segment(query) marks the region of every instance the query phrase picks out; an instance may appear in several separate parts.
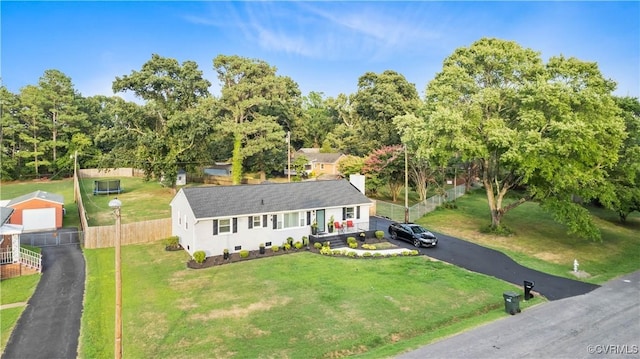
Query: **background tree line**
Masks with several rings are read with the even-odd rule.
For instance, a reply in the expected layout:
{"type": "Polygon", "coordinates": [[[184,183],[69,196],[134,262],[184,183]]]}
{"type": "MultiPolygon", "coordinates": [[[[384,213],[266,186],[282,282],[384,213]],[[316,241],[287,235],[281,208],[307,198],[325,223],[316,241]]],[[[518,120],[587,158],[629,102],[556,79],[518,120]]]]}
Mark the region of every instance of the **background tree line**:
{"type": "Polygon", "coordinates": [[[0,112],[2,120],[0,167],[2,181],[68,175],[72,172],[75,152],[81,167],[133,167],[143,169],[148,179],[162,179],[171,187],[179,168],[195,173],[217,161],[231,162],[234,183],[240,183],[243,174],[281,172],[287,162],[286,133],[291,132],[291,149],[315,146],[348,154],[340,166],[344,174],[366,172],[372,192],[386,185],[394,199],[404,184],[404,151],[408,152],[410,184],[423,200],[430,184],[437,184],[452,171],[465,178],[478,178],[487,193],[492,229],[501,229],[500,219],[510,210],[527,201],[536,200],[573,231],[590,238],[600,238],[585,209],[574,200],[595,201],[617,211],[623,220],[633,210],[640,210],[640,103],[637,98],[619,98],[612,95],[616,83],[603,77],[596,64],[559,56],[543,62],[539,53],[509,41],[482,38],[468,47],[459,48],[443,62],[443,67],[420,96],[415,86],[395,71],[368,72],[359,77],[357,93],[326,97],[320,91],[302,95],[295,80],[278,74],[276,68],[261,60],[220,54],[211,61],[221,88],[220,95],[210,94],[211,83],[194,62],[171,59],[155,54],[138,70],[113,79],[113,93],[132,92],[142,103],[128,102],[117,96],[84,97],[76,91],[70,78],[58,70],[46,70],[36,85],[25,86],[16,94],[0,87],[0,112]]]}

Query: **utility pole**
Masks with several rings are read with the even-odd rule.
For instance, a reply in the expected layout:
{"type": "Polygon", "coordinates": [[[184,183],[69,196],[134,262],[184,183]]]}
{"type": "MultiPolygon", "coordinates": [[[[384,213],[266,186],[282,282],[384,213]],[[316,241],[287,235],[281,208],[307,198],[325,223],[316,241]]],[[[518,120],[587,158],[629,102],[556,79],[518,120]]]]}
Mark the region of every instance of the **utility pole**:
{"type": "Polygon", "coordinates": [[[287,142],[287,158],[288,162],[287,171],[287,177],[289,183],[291,181],[290,174],[291,161],[290,150],[290,131],[287,131],[287,138],[286,136],[287,142]]]}
{"type": "Polygon", "coordinates": [[[122,202],[116,198],[115,198],[109,202],[109,206],[113,209],[116,218],[115,231],[115,285],[116,289],[115,306],[115,336],[114,359],[122,359],[122,288],[121,265],[121,210],[122,202]]]}
{"type": "Polygon", "coordinates": [[[405,223],[409,223],[409,215],[408,194],[408,161],[407,148],[406,144],[404,144],[405,166],[405,185],[404,183],[405,191],[405,223]]]}

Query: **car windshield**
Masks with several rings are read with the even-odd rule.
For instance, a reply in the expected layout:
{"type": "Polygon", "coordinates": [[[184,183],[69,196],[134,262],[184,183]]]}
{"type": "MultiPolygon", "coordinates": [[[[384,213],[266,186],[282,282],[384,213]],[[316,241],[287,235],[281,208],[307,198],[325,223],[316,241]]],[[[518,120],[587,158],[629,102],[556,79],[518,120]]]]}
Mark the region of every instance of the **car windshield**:
{"type": "Polygon", "coordinates": [[[414,234],[415,233],[423,233],[427,231],[425,228],[418,226],[412,226],[411,228],[414,234]]]}

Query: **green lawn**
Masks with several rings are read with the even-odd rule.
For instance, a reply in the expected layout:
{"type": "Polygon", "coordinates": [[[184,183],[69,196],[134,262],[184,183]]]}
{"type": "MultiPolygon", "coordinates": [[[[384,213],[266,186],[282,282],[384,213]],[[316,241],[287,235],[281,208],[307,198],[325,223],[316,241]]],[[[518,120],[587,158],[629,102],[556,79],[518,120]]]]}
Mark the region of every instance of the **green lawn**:
{"type": "MultiPolygon", "coordinates": [[[[181,358],[192,357],[290,358],[339,357],[356,354],[371,355],[391,355],[483,322],[505,316],[502,294],[504,290],[520,290],[511,284],[440,262],[430,261],[425,257],[402,257],[379,259],[355,259],[328,257],[306,252],[242,262],[199,270],[187,269],[185,263],[189,256],[183,252],[166,252],[159,243],[123,247],[123,336],[125,357],[181,358]]],[[[113,355],[114,278],[113,265],[113,249],[85,250],[88,272],[80,351],[80,357],[109,357],[113,355]]],[[[522,305],[527,306],[542,302],[539,297],[522,305]]]]}
{"type": "Polygon", "coordinates": [[[84,205],[87,212],[89,226],[108,225],[113,224],[115,220],[111,210],[108,205],[109,201],[116,197],[122,202],[122,223],[129,223],[170,217],[170,209],[169,204],[175,195],[170,188],[163,187],[156,181],[145,181],[141,178],[135,178],[119,177],[124,192],[120,194],[102,195],[93,195],[94,183],[94,178],[85,178],[80,181],[80,186],[84,205]]]}
{"type": "MultiPolygon", "coordinates": [[[[35,290],[41,275],[36,274],[0,280],[0,305],[22,302],[27,302],[35,290]]],[[[0,312],[0,347],[4,348],[17,321],[25,308],[23,305],[19,307],[3,309],[0,312]]]]}
{"type": "Polygon", "coordinates": [[[579,269],[591,275],[585,281],[596,283],[602,283],[612,278],[640,269],[640,215],[636,212],[629,216],[626,224],[620,223],[613,212],[600,209],[592,209],[593,218],[602,232],[602,242],[598,242],[582,239],[575,235],[566,235],[567,228],[553,221],[552,216],[544,211],[535,203],[526,203],[507,213],[502,222],[515,231],[514,236],[504,237],[480,233],[479,229],[491,223],[485,193],[479,190],[457,200],[458,210],[437,210],[421,218],[418,222],[431,229],[500,250],[522,264],[545,272],[570,278],[575,278],[572,273],[574,258],[580,263],[579,269]]]}

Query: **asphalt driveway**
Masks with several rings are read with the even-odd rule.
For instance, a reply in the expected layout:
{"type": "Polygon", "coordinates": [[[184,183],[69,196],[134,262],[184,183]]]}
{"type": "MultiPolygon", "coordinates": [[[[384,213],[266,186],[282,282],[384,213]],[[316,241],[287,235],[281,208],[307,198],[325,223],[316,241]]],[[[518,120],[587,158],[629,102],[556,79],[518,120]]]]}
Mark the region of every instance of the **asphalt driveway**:
{"type": "Polygon", "coordinates": [[[49,359],[54,358],[76,358],[82,311],[85,280],[85,262],[83,254],[79,245],[64,245],[43,248],[43,269],[42,276],[36,289],[15,327],[4,351],[2,358],[10,359],[37,358],[49,359]]]}
{"type": "MultiPolygon", "coordinates": [[[[434,232],[438,238],[438,245],[433,248],[419,248],[420,253],[439,260],[476,272],[492,276],[523,287],[525,280],[535,283],[533,291],[541,294],[550,300],[557,300],[587,293],[599,287],[598,285],[556,276],[541,272],[522,266],[503,253],[469,242],[439,233],[434,232]]],[[[376,217],[371,223],[373,228],[387,232],[390,220],[376,217]]],[[[407,248],[416,249],[412,245],[406,242],[389,240],[394,244],[407,248]]]]}

